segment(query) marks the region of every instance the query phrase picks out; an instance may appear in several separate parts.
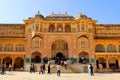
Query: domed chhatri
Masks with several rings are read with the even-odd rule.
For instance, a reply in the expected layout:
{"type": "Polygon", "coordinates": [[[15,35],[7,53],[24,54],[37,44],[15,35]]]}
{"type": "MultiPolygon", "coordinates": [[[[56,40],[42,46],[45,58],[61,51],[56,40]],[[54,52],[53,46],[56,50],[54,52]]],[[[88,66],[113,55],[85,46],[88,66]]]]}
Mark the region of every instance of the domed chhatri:
{"type": "MultiPolygon", "coordinates": [[[[83,19],[88,18],[85,14],[81,13],[79,13],[76,17],[76,19],[82,19],[85,18],[83,19]]],[[[89,19],[91,19],[90,17],[89,19]]]]}
{"type": "Polygon", "coordinates": [[[37,14],[36,13],[34,17],[37,18],[43,18],[45,17],[41,14],[40,14],[39,10],[37,14]]]}

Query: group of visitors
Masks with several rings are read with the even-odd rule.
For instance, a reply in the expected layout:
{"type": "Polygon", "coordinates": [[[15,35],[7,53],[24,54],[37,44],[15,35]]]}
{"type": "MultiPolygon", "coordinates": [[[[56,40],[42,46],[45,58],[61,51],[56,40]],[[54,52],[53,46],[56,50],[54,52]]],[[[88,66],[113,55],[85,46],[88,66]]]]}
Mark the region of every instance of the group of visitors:
{"type": "MultiPolygon", "coordinates": [[[[50,74],[51,72],[51,68],[49,60],[47,64],[43,63],[44,64],[40,64],[39,70],[39,74],[43,74],[46,73],[50,74]],[[47,66],[47,67],[46,68],[46,66],[47,66]]],[[[62,64],[63,63],[57,63],[56,68],[57,76],[60,76],[60,71],[62,64]]],[[[35,72],[35,66],[36,65],[32,64],[30,66],[30,73],[35,72]]],[[[66,67],[67,65],[67,61],[64,61],[65,67],[66,70],[68,68],[66,67]]]]}
{"type": "Polygon", "coordinates": [[[89,64],[88,67],[88,73],[92,76],[94,76],[94,73],[92,64],[89,64]]]}
{"type": "Polygon", "coordinates": [[[90,61],[89,60],[83,56],[79,59],[79,63],[86,64],[90,61]]]}
{"type": "MultiPolygon", "coordinates": [[[[40,73],[44,74],[46,69],[45,63],[41,64],[40,63],[40,67],[39,74],[42,74],[40,73]]],[[[49,65],[50,65],[50,64],[49,63],[49,65]]]]}
{"type": "Polygon", "coordinates": [[[65,67],[66,70],[67,68],[67,61],[65,57],[62,57],[61,60],[58,56],[55,61],[55,63],[65,67]]]}
{"type": "Polygon", "coordinates": [[[12,65],[11,64],[7,65],[9,66],[7,67],[5,62],[4,62],[1,67],[1,73],[3,76],[6,72],[6,70],[7,70],[11,71],[12,69],[12,65]]]}
{"type": "Polygon", "coordinates": [[[30,67],[30,73],[34,72],[35,74],[35,68],[34,64],[31,64],[30,67]]]}

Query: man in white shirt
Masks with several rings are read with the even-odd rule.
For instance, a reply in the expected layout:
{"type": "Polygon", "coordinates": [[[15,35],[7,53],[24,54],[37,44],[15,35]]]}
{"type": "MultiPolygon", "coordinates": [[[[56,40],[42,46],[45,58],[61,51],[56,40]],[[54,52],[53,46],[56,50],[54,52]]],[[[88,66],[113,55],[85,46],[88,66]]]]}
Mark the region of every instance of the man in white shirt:
{"type": "Polygon", "coordinates": [[[88,73],[90,76],[90,67],[91,65],[89,63],[88,68],[88,73]]]}
{"type": "Polygon", "coordinates": [[[67,68],[67,61],[64,61],[64,64],[66,70],[67,68]]]}
{"type": "Polygon", "coordinates": [[[58,64],[57,67],[57,76],[60,76],[60,64],[58,64]]]}

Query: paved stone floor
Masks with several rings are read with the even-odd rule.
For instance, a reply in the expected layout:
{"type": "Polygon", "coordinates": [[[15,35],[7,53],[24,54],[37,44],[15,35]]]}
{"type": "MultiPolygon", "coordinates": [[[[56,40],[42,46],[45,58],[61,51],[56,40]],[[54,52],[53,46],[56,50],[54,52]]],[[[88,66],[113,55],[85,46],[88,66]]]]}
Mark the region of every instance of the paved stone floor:
{"type": "Polygon", "coordinates": [[[120,73],[95,73],[95,75],[93,76],[91,76],[86,73],[68,73],[70,74],[66,73],[60,75],[62,76],[58,77],[56,75],[56,73],[53,73],[49,75],[50,74],[39,75],[38,72],[34,73],[24,72],[6,72],[6,74],[4,75],[0,75],[0,80],[120,80],[120,73]]]}

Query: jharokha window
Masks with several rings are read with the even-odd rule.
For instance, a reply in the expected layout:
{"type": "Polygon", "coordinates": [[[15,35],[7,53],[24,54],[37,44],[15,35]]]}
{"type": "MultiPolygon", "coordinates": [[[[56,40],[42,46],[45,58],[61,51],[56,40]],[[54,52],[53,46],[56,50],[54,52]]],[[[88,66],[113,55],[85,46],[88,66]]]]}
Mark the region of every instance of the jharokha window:
{"type": "Polygon", "coordinates": [[[25,50],[24,49],[24,45],[22,44],[17,44],[16,47],[15,51],[18,52],[24,52],[25,50]]]}
{"type": "Polygon", "coordinates": [[[41,40],[42,42],[41,38],[37,37],[33,39],[32,42],[32,46],[33,48],[37,48],[41,47],[41,40]]]}
{"type": "Polygon", "coordinates": [[[84,37],[80,37],[82,38],[79,38],[78,43],[78,47],[81,48],[88,48],[89,46],[88,39],[84,37]]]}
{"type": "Polygon", "coordinates": [[[9,52],[13,51],[13,45],[11,44],[6,44],[4,50],[5,51],[9,52]]]}
{"type": "Polygon", "coordinates": [[[0,52],[2,52],[2,44],[0,44],[0,52]]]}
{"type": "Polygon", "coordinates": [[[36,24],[35,28],[35,32],[39,32],[40,30],[39,24],[36,24]]]}
{"type": "Polygon", "coordinates": [[[80,31],[85,32],[86,31],[86,27],[84,22],[81,22],[81,26],[80,31]]]}

